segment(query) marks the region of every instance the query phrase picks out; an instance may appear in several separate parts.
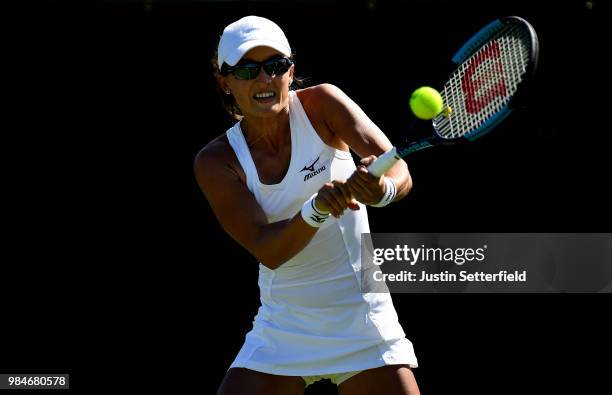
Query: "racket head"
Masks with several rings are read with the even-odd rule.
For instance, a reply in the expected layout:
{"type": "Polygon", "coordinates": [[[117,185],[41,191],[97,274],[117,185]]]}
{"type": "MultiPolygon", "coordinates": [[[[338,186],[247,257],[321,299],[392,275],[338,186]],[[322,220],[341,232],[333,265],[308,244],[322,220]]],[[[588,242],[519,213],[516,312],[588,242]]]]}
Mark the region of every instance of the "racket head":
{"type": "Polygon", "coordinates": [[[441,92],[445,107],[444,111],[432,120],[432,125],[439,142],[457,143],[461,139],[471,141],[484,135],[500,123],[516,108],[518,101],[536,70],[539,51],[538,39],[534,28],[524,18],[510,16],[498,19],[488,24],[466,42],[451,59],[457,66],[450,75],[441,92]]]}

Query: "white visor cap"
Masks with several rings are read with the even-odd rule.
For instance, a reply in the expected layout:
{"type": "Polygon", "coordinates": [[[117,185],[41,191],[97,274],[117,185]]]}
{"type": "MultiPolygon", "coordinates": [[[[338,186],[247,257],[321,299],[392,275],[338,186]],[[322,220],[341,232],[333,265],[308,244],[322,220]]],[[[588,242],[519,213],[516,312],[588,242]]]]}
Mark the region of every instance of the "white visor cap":
{"type": "Polygon", "coordinates": [[[277,24],[266,18],[255,16],[246,16],[237,21],[232,23],[225,28],[221,37],[218,48],[218,66],[221,67],[224,62],[231,66],[236,65],[241,58],[250,50],[255,47],[260,46],[270,47],[278,51],[287,57],[291,56],[291,49],[287,39],[283,31],[277,24]]]}

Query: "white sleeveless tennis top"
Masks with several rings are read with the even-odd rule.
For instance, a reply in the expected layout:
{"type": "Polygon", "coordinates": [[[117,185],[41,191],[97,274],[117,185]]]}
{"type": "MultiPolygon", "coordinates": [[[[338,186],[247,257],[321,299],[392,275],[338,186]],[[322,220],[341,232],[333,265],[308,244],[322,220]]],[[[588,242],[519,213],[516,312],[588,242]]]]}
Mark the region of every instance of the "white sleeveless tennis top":
{"type": "MultiPolygon", "coordinates": [[[[360,287],[360,249],[361,233],[369,233],[369,227],[365,205],[358,211],[346,210],[339,220],[330,216],[303,250],[275,270],[259,265],[259,284],[261,305],[243,345],[231,367],[241,367],[272,374],[294,376],[320,375],[367,369],[390,364],[406,364],[416,367],[417,363],[411,342],[407,340],[398,319],[389,294],[362,294],[360,287]]],[[[227,131],[227,137],[244,171],[248,188],[265,212],[270,223],[291,218],[299,212],[303,203],[325,183],[335,179],[346,180],[356,169],[350,153],[332,148],[324,143],[312,126],[295,92],[289,91],[289,112],[291,135],[291,158],[288,170],[281,183],[270,185],[261,183],[240,126],[239,122],[227,131]]]]}

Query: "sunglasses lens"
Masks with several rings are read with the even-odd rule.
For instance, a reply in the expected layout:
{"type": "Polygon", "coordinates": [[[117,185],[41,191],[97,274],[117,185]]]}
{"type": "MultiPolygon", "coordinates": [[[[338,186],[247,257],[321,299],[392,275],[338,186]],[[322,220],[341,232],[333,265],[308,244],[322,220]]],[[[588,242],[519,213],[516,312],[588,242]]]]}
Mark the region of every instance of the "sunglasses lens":
{"type": "Polygon", "coordinates": [[[241,66],[235,68],[233,73],[236,79],[241,80],[250,80],[256,78],[259,71],[259,65],[255,64],[249,64],[241,66]]]}
{"type": "Polygon", "coordinates": [[[280,75],[286,73],[289,68],[289,62],[283,58],[271,60],[262,65],[266,73],[271,76],[280,75]]]}

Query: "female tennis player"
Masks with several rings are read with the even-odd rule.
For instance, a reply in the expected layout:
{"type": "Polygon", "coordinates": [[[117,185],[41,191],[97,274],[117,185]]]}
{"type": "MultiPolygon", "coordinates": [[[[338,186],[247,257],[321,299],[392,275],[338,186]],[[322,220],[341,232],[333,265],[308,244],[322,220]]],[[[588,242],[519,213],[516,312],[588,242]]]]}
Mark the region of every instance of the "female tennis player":
{"type": "Polygon", "coordinates": [[[366,205],[381,207],[404,197],[411,188],[411,179],[405,162],[399,161],[381,178],[368,173],[366,166],[391,147],[390,141],[359,107],[338,88],[325,84],[299,90],[290,89],[295,77],[290,44],[279,26],[264,17],[247,16],[227,26],[223,32],[213,61],[220,94],[227,110],[238,122],[225,133],[209,143],[198,153],[194,164],[197,181],[220,223],[229,235],[259,260],[259,283],[261,304],[252,328],[219,388],[218,394],[290,395],[303,393],[306,386],[320,379],[328,378],[339,387],[339,394],[419,394],[411,368],[418,366],[412,344],[405,336],[388,293],[361,293],[360,237],[369,231],[366,205]],[[357,168],[353,162],[349,148],[363,159],[357,168]]]}

